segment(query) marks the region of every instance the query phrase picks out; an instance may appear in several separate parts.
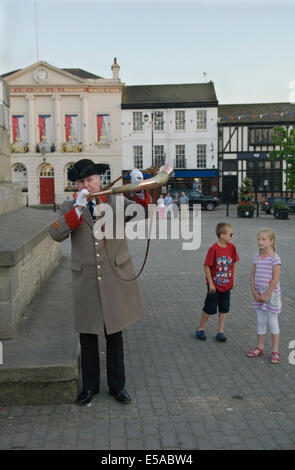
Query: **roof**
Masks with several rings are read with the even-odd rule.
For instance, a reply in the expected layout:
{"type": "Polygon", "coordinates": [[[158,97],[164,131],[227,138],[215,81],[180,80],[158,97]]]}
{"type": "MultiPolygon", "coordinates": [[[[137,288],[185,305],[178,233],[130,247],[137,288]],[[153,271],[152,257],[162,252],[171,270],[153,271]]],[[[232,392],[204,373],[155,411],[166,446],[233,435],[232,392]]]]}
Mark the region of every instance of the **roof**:
{"type": "MultiPolygon", "coordinates": [[[[82,69],[78,68],[63,68],[59,70],[64,70],[64,71],[83,79],[92,79],[103,78],[82,69]]],[[[1,75],[2,78],[8,77],[9,76],[23,69],[18,69],[13,71],[12,71],[1,75]]]]}
{"type": "Polygon", "coordinates": [[[269,122],[272,124],[274,123],[295,122],[295,105],[288,102],[284,103],[263,103],[241,104],[235,104],[219,105],[218,112],[219,122],[223,124],[226,123],[241,123],[239,124],[261,123],[265,124],[269,122]]]}
{"type": "Polygon", "coordinates": [[[6,73],[1,75],[2,78],[4,78],[21,70],[22,69],[16,69],[16,70],[9,72],[6,73]]]}
{"type": "Polygon", "coordinates": [[[86,79],[91,78],[93,79],[102,78],[102,77],[96,75],[82,69],[78,68],[64,68],[61,70],[63,70],[74,75],[78,76],[78,77],[86,79]]]}
{"type": "Polygon", "coordinates": [[[122,109],[151,108],[156,106],[159,107],[192,107],[197,105],[204,106],[217,106],[218,104],[213,82],[208,83],[194,84],[181,84],[159,85],[149,85],[127,86],[123,89],[122,102],[122,109]]]}

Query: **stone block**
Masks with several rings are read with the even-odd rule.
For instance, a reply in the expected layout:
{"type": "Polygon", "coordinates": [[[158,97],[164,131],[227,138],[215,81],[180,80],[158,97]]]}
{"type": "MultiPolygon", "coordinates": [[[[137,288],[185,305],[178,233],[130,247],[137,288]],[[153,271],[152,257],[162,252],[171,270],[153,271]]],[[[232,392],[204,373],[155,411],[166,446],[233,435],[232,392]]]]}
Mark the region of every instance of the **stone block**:
{"type": "Polygon", "coordinates": [[[55,216],[42,211],[25,209],[9,214],[0,217],[0,234],[1,238],[0,249],[0,338],[6,339],[14,336],[25,309],[36,294],[44,281],[48,278],[59,262],[61,251],[61,245],[53,241],[48,233],[49,224],[55,216]]]}

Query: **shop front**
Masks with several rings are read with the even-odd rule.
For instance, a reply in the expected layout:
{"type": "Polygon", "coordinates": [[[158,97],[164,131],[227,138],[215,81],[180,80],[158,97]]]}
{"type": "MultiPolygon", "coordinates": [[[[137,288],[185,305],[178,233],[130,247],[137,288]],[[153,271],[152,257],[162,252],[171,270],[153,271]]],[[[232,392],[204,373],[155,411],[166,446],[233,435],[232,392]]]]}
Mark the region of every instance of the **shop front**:
{"type": "Polygon", "coordinates": [[[201,192],[205,195],[218,196],[218,171],[214,169],[215,170],[174,170],[173,176],[169,181],[167,186],[167,190],[197,190],[201,192]]]}

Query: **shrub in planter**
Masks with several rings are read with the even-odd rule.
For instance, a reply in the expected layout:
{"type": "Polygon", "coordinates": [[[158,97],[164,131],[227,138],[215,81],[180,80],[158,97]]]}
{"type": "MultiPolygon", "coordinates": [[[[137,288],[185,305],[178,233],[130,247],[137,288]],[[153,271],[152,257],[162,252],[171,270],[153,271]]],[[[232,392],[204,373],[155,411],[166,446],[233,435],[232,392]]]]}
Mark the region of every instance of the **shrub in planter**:
{"type": "Polygon", "coordinates": [[[277,202],[275,202],[273,208],[273,214],[275,218],[280,219],[288,219],[289,213],[289,206],[283,202],[279,201],[277,202]]]}

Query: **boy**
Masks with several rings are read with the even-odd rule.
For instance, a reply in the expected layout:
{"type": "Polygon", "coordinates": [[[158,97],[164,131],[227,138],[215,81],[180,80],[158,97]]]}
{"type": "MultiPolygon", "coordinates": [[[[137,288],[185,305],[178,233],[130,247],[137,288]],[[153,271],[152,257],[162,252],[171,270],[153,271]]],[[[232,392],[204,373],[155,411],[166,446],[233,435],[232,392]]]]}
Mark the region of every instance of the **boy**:
{"type": "Polygon", "coordinates": [[[235,286],[235,278],[236,264],[239,259],[235,245],[231,243],[233,234],[232,225],[222,222],[216,225],[216,233],[218,240],[214,245],[209,248],[204,264],[204,268],[208,290],[199,327],[196,331],[196,337],[201,340],[206,340],[205,330],[205,326],[209,316],[217,313],[217,305],[219,310],[219,331],[215,337],[216,341],[225,342],[226,338],[223,333],[226,317],[230,307],[230,290],[235,286]]]}

